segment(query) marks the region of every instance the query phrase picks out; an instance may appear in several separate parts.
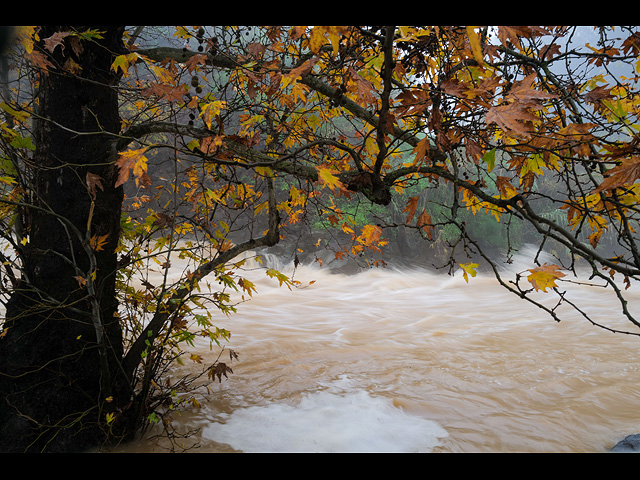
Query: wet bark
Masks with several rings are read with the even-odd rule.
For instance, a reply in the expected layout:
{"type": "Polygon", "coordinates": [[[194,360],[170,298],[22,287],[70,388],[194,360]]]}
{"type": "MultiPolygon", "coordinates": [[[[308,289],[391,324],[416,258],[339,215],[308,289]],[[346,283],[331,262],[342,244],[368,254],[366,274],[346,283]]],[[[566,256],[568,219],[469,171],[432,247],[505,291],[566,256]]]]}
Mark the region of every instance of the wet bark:
{"type": "MultiPolygon", "coordinates": [[[[77,451],[94,446],[105,438],[100,425],[107,411],[119,408],[127,400],[126,381],[119,373],[123,347],[115,293],[116,254],[123,197],[121,188],[114,188],[116,177],[114,135],[120,130],[116,85],[118,78],[111,68],[113,56],[121,53],[123,28],[119,27],[91,27],[104,31],[104,39],[92,41],[69,39],[49,55],[54,67],[40,77],[37,115],[34,126],[36,149],[33,161],[30,206],[25,208],[23,221],[29,241],[22,252],[23,275],[20,287],[12,297],[7,308],[5,329],[0,341],[0,451],[77,451]],[[100,252],[90,247],[89,238],[107,235],[100,252]],[[70,58],[83,70],[75,75],[68,72],[70,58]]],[[[68,31],[70,27],[46,26],[39,37],[45,39],[59,31],[68,31]]],[[[90,27],[75,27],[80,31],[90,27]]]]}

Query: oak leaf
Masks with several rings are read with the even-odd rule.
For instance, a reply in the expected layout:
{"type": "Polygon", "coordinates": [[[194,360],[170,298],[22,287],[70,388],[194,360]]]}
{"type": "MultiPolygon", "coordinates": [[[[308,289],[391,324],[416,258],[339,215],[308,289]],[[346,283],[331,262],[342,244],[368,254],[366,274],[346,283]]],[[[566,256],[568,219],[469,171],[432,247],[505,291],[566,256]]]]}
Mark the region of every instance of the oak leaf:
{"type": "Polygon", "coordinates": [[[104,190],[102,183],[102,177],[87,171],[86,178],[87,187],[92,198],[95,200],[96,198],[97,189],[104,190]]]}
{"type": "Polygon", "coordinates": [[[419,196],[413,196],[415,197],[410,197],[404,209],[403,208],[403,213],[407,213],[406,223],[408,224],[412,222],[411,221],[417,209],[418,199],[419,201],[419,196]]]}
{"type": "Polygon", "coordinates": [[[460,264],[459,265],[463,270],[463,277],[468,284],[468,275],[472,276],[470,277],[475,277],[477,273],[475,269],[480,266],[479,265],[478,263],[468,262],[470,263],[460,264]]]}
{"type": "Polygon", "coordinates": [[[417,227],[422,228],[430,240],[434,239],[433,238],[433,227],[431,218],[424,208],[422,212],[419,216],[417,220],[417,227]]]}

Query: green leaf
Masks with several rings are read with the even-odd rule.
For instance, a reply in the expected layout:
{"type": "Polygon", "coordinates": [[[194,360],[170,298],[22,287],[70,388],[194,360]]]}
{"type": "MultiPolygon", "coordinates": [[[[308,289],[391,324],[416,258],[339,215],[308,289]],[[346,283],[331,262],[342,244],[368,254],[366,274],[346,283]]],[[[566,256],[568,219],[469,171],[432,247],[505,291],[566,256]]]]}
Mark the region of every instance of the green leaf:
{"type": "Polygon", "coordinates": [[[482,159],[488,166],[488,170],[490,173],[493,169],[495,165],[495,157],[496,149],[494,148],[484,154],[482,158],[482,159]]]}

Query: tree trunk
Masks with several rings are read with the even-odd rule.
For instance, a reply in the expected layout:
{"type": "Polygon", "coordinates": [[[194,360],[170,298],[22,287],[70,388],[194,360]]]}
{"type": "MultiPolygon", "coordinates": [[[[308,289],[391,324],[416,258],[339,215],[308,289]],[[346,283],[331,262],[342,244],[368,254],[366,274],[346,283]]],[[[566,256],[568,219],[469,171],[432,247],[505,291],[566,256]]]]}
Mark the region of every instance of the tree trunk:
{"type": "Polygon", "coordinates": [[[76,451],[95,446],[105,438],[101,425],[108,411],[117,409],[129,398],[126,380],[118,373],[123,349],[121,327],[116,317],[115,274],[117,267],[116,253],[123,196],[121,188],[114,188],[116,177],[114,137],[120,130],[116,73],[111,70],[114,55],[122,53],[122,27],[47,27],[40,32],[40,38],[45,39],[58,32],[96,30],[102,31],[103,39],[83,40],[76,36],[68,36],[48,54],[53,66],[40,77],[37,115],[34,121],[36,149],[32,166],[33,187],[23,220],[28,241],[22,253],[23,273],[21,287],[12,297],[7,308],[5,330],[0,342],[0,451],[76,451]],[[107,241],[98,248],[88,240],[100,238],[107,241]],[[81,70],[72,71],[72,60],[81,70]]]}

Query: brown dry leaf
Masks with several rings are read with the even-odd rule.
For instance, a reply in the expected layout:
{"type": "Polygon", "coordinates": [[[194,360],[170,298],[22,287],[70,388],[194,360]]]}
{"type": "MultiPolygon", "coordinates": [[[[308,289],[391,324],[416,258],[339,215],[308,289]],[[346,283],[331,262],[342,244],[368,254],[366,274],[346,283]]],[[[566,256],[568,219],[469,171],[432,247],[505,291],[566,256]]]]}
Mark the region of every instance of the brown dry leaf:
{"type": "Polygon", "coordinates": [[[631,156],[633,157],[624,159],[621,164],[613,168],[606,173],[607,177],[596,189],[593,193],[598,193],[615,189],[625,185],[629,185],[635,182],[640,176],[640,157],[636,156],[631,156]]]}

